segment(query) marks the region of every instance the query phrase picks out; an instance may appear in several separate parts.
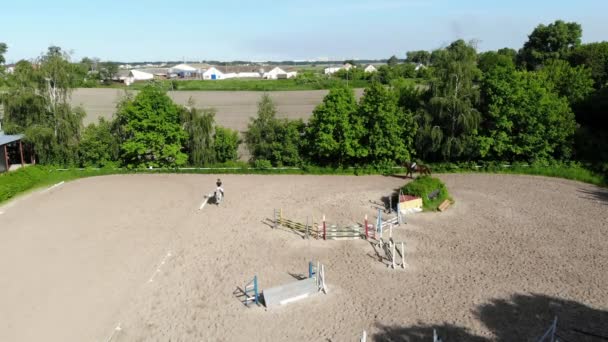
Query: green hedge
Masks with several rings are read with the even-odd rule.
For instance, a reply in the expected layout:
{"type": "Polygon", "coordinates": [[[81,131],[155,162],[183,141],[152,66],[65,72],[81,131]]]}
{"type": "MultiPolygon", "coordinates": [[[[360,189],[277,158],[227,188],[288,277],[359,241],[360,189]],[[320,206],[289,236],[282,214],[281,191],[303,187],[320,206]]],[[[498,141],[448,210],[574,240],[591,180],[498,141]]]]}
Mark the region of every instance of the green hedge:
{"type": "Polygon", "coordinates": [[[413,181],[403,186],[401,190],[405,194],[421,197],[423,201],[423,210],[433,211],[438,209],[437,208],[443,201],[447,199],[453,202],[444,183],[440,180],[436,178],[428,176],[420,176],[413,181]],[[438,194],[434,199],[429,199],[428,195],[436,190],[440,190],[438,194]]]}

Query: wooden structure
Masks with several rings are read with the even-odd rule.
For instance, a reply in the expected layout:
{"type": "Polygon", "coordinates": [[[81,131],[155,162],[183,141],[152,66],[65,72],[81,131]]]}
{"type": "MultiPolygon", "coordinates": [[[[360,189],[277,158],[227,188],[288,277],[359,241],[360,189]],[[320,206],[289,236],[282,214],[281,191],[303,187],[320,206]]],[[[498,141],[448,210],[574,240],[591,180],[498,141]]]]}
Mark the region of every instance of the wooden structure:
{"type": "Polygon", "coordinates": [[[446,199],[438,206],[438,210],[442,212],[446,210],[451,206],[451,202],[450,201],[446,199]]]}
{"type": "MultiPolygon", "coordinates": [[[[11,165],[18,164],[13,161],[20,162],[21,166],[25,166],[26,162],[24,156],[24,147],[22,141],[24,136],[20,134],[18,135],[6,135],[0,131],[0,172],[6,172],[10,171],[11,165]]],[[[32,157],[32,163],[34,163],[34,159],[32,157]]]]}

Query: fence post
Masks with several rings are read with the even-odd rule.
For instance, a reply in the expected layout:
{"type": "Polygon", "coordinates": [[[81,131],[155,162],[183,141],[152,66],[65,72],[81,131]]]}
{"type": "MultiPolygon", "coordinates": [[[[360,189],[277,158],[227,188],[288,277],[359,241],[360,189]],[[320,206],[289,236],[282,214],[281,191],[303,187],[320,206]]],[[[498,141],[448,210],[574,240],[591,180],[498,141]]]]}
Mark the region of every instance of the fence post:
{"type": "Polygon", "coordinates": [[[323,239],[326,240],[326,226],[325,215],[323,215],[323,239]]]}
{"type": "Polygon", "coordinates": [[[309,277],[307,278],[312,278],[313,274],[313,263],[311,262],[309,262],[309,271],[308,269],[309,277]]]}

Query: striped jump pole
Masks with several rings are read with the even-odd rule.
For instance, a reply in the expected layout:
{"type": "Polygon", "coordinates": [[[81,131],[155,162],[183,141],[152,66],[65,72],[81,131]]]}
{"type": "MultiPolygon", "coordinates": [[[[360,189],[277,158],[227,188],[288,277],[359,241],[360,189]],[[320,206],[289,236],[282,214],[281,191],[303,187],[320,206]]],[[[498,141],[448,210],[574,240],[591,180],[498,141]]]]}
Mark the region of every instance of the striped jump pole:
{"type": "Polygon", "coordinates": [[[368,218],[366,213],[364,222],[365,226],[365,231],[366,239],[370,240],[369,239],[369,235],[368,222],[368,218]]]}

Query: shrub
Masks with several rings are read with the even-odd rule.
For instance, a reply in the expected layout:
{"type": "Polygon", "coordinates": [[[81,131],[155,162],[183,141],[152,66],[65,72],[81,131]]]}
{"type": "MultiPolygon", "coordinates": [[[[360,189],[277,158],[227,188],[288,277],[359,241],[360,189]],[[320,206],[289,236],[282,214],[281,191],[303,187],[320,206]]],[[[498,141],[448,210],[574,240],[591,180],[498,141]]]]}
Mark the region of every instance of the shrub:
{"type": "Polygon", "coordinates": [[[421,197],[423,201],[423,207],[425,210],[432,211],[437,210],[437,208],[443,201],[447,199],[453,202],[444,183],[437,178],[426,176],[420,176],[413,181],[403,186],[401,190],[406,194],[421,197]],[[429,194],[439,189],[438,195],[433,199],[429,199],[429,194]]]}

